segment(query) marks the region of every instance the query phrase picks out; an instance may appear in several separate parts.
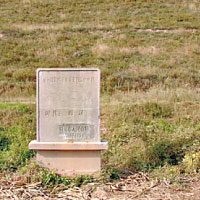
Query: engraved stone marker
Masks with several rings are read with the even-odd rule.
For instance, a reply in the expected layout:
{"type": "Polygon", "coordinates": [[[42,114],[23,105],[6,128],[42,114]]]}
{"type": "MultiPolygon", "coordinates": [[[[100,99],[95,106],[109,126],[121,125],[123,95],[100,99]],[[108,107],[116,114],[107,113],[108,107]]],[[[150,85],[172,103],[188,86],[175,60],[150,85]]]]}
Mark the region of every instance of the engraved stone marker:
{"type": "Polygon", "coordinates": [[[100,155],[100,151],[108,148],[108,143],[105,141],[100,141],[100,113],[99,109],[100,95],[100,70],[88,68],[58,69],[52,68],[50,69],[45,68],[37,70],[37,140],[31,141],[28,148],[37,150],[37,160],[39,164],[53,170],[62,175],[89,174],[93,174],[100,171],[100,166],[101,162],[100,155]]]}
{"type": "Polygon", "coordinates": [[[99,105],[100,73],[98,69],[74,69],[54,70],[50,69],[48,70],[38,70],[38,127],[38,132],[37,136],[38,141],[47,142],[76,141],[100,141],[99,128],[99,105]]]}

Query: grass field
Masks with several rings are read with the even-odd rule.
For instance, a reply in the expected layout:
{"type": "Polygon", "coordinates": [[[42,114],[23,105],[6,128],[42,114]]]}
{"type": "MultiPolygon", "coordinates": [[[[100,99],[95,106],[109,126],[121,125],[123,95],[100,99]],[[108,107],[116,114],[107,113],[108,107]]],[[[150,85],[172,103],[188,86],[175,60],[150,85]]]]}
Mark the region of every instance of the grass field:
{"type": "MultiPolygon", "coordinates": [[[[28,150],[28,143],[36,137],[35,109],[36,69],[40,67],[68,68],[85,67],[99,68],[101,72],[101,138],[109,140],[109,150],[103,153],[103,168],[102,173],[104,177],[117,178],[122,171],[141,172],[147,172],[154,177],[164,177],[174,181],[178,176],[198,175],[200,168],[200,157],[199,152],[200,140],[200,3],[196,0],[92,0],[14,0],[0,0],[0,151],[0,173],[7,178],[13,174],[23,174],[28,182],[42,180],[45,185],[63,182],[69,184],[69,180],[47,172],[34,165],[34,152],[28,150]],[[41,177],[37,176],[39,171],[41,177]]],[[[92,180],[85,176],[86,182],[92,180]]],[[[79,178],[76,183],[83,181],[79,178]]]]}

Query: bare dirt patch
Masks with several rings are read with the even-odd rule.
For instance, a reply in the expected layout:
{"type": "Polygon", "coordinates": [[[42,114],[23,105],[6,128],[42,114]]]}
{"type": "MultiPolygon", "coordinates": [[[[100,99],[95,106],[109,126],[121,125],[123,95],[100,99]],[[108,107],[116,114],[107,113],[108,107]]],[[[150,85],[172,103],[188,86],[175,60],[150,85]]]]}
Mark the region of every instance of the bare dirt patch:
{"type": "Polygon", "coordinates": [[[185,29],[181,28],[179,29],[135,29],[136,32],[146,32],[161,33],[171,33],[169,34],[174,33],[181,33],[188,32],[192,32],[192,33],[197,31],[197,29],[185,29]]]}

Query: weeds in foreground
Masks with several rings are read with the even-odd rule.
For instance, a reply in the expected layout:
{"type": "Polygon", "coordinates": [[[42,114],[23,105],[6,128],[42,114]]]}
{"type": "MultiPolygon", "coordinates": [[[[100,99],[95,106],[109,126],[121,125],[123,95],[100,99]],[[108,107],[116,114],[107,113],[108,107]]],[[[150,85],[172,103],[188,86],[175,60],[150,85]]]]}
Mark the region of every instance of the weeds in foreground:
{"type": "Polygon", "coordinates": [[[26,164],[29,160],[31,158],[35,155],[34,151],[28,149],[28,145],[31,139],[35,138],[35,112],[33,107],[29,107],[21,105],[14,105],[0,104],[1,109],[0,114],[0,146],[1,150],[0,159],[0,172],[7,171],[16,171],[20,167],[26,164]]]}

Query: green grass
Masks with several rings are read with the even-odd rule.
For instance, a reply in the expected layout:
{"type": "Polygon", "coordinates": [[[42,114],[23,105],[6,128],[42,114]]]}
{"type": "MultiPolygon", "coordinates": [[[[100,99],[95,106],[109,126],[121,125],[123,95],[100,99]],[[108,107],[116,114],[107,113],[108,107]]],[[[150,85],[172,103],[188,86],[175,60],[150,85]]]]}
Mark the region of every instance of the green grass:
{"type": "Polygon", "coordinates": [[[35,112],[33,108],[24,106],[19,104],[20,105],[12,105],[0,104],[1,111],[0,116],[1,121],[0,124],[0,148],[1,152],[0,161],[0,172],[9,171],[16,171],[20,167],[24,165],[27,161],[35,155],[35,152],[28,149],[28,145],[31,139],[35,139],[35,112]]]}
{"type": "MultiPolygon", "coordinates": [[[[196,116],[192,116],[193,111],[189,105],[185,116],[183,112],[179,113],[182,108],[177,108],[175,113],[174,105],[164,104],[148,103],[140,105],[136,104],[132,105],[125,104],[112,106],[108,112],[104,114],[106,118],[105,125],[107,129],[103,135],[103,137],[109,140],[109,150],[104,154],[105,158],[104,162],[110,166],[114,166],[119,169],[127,169],[136,172],[140,170],[145,171],[153,170],[162,167],[166,164],[175,165],[179,165],[184,158],[185,154],[193,149],[193,151],[198,151],[200,135],[199,126],[199,122],[196,118],[196,116]],[[193,143],[198,143],[194,148],[193,143]]],[[[199,106],[197,111],[199,113],[199,106]]]]}
{"type": "MultiPolygon", "coordinates": [[[[23,103],[35,103],[35,97],[36,83],[35,70],[40,67],[68,68],[73,67],[98,67],[101,71],[101,138],[109,140],[109,150],[103,153],[103,170],[104,176],[113,179],[117,178],[120,170],[129,170],[133,172],[146,171],[155,174],[174,178],[180,175],[199,173],[200,163],[198,154],[200,137],[200,95],[199,91],[200,83],[200,2],[193,0],[172,0],[168,1],[160,0],[124,0],[120,1],[112,0],[71,0],[67,1],[63,0],[56,1],[50,0],[0,0],[0,101],[5,103],[0,103],[0,170],[3,174],[5,171],[18,173],[22,173],[24,166],[29,172],[32,171],[30,158],[34,156],[34,152],[28,150],[28,143],[36,137],[35,128],[35,106],[23,103]]],[[[42,182],[50,185],[62,182],[60,177],[50,172],[45,172],[40,177],[42,182]]],[[[83,178],[82,182],[90,178],[83,178]]],[[[38,168],[32,175],[37,173],[38,168]]]]}

